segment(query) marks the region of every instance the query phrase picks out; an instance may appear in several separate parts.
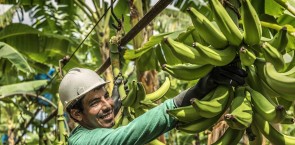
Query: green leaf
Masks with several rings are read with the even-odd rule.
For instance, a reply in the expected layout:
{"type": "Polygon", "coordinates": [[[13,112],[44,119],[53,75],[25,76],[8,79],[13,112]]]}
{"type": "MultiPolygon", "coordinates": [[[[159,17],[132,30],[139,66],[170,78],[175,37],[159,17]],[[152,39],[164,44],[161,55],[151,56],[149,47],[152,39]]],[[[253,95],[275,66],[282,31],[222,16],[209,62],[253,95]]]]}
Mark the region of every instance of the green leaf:
{"type": "Polygon", "coordinates": [[[141,72],[142,72],[155,69],[158,70],[159,70],[158,60],[154,58],[158,57],[156,56],[156,52],[152,49],[151,49],[144,55],[143,55],[138,59],[137,60],[137,64],[136,66],[138,71],[141,72]]]}
{"type": "Polygon", "coordinates": [[[3,39],[15,36],[29,34],[38,34],[42,33],[37,30],[27,25],[23,24],[15,23],[17,24],[12,24],[4,28],[0,33],[0,40],[4,40],[3,39]]]}
{"type": "Polygon", "coordinates": [[[30,66],[27,61],[23,56],[21,53],[19,53],[16,49],[5,43],[1,42],[0,43],[0,59],[3,58],[7,59],[19,70],[25,72],[33,72],[30,66]]]}
{"type": "Polygon", "coordinates": [[[47,80],[39,80],[35,81],[31,81],[25,82],[14,84],[2,86],[0,88],[0,96],[2,96],[18,93],[33,93],[41,87],[46,85],[47,84],[47,80]]]}
{"type": "MultiPolygon", "coordinates": [[[[71,40],[68,38],[61,35],[59,35],[48,33],[44,33],[37,30],[27,25],[21,24],[13,24],[4,28],[0,33],[0,40],[5,42],[11,46],[16,49],[21,53],[25,55],[29,59],[39,63],[46,64],[48,65],[53,64],[58,67],[58,64],[59,60],[69,53],[71,44],[73,44],[71,40]]],[[[75,61],[75,65],[78,66],[80,62],[75,61]]]]}
{"type": "Polygon", "coordinates": [[[282,6],[281,6],[273,0],[265,0],[265,14],[268,14],[273,16],[278,17],[283,14],[284,10],[282,6]]]}
{"type": "Polygon", "coordinates": [[[288,25],[286,24],[291,25],[294,27],[295,27],[295,25],[294,16],[292,16],[288,14],[285,14],[283,15],[277,19],[279,25],[283,26],[284,25],[288,25]]]}
{"type": "Polygon", "coordinates": [[[293,50],[295,50],[295,36],[288,33],[288,42],[287,46],[286,51],[289,52],[293,50]]]}
{"type": "Polygon", "coordinates": [[[251,3],[254,8],[256,11],[256,13],[258,14],[259,18],[261,14],[265,14],[265,0],[251,0],[251,3]]]}
{"type": "Polygon", "coordinates": [[[170,33],[165,33],[150,37],[148,42],[145,43],[141,48],[134,50],[126,50],[124,54],[124,58],[127,59],[134,59],[139,57],[148,51],[152,48],[157,44],[158,44],[162,41],[164,37],[174,32],[168,32],[170,33]]]}

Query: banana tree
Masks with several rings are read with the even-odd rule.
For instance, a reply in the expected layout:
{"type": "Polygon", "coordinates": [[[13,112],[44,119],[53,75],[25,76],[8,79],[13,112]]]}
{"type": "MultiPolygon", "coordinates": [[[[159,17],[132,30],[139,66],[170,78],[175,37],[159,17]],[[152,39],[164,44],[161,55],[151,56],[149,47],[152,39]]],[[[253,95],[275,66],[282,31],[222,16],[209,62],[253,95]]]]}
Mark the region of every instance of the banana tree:
{"type": "MultiPolygon", "coordinates": [[[[10,23],[5,23],[5,27],[1,31],[1,68],[4,68],[1,72],[1,101],[6,101],[7,105],[4,105],[5,108],[12,105],[8,105],[12,103],[18,108],[23,108],[23,104],[19,104],[14,102],[9,101],[9,99],[20,101],[24,99],[23,96],[30,103],[37,103],[32,107],[35,108],[39,105],[39,99],[44,98],[41,93],[44,92],[48,95],[54,94],[49,102],[56,108],[56,105],[51,101],[56,102],[56,93],[58,84],[53,80],[54,78],[53,73],[49,74],[48,69],[53,68],[57,69],[60,60],[67,54],[73,52],[78,45],[76,35],[75,38],[72,29],[74,27],[69,27],[65,31],[61,31],[64,25],[70,26],[68,23],[54,23],[65,17],[58,17],[57,13],[54,13],[55,8],[49,6],[44,3],[37,3],[39,4],[36,9],[32,8],[36,3],[24,3],[16,6],[21,7],[20,11],[24,11],[29,9],[36,18],[36,22],[31,26],[20,24],[15,24],[6,17],[0,20],[10,22],[10,23]],[[28,82],[36,79],[46,79],[41,84],[37,81],[31,83],[32,87],[31,88],[29,83],[25,84],[21,84],[21,82],[28,82]],[[9,84],[13,84],[16,89],[12,89],[9,84]],[[40,90],[44,86],[48,88],[45,90],[40,90]],[[43,17],[40,15],[44,13],[43,17]],[[51,79],[51,81],[46,81],[51,79]]],[[[71,60],[64,69],[82,66],[83,62],[89,61],[83,52],[78,55],[73,56],[71,60]]],[[[13,15],[8,13],[16,12],[15,11],[13,6],[11,10],[4,14],[5,16],[13,15]]],[[[43,112],[48,114],[53,111],[43,107],[43,112]]],[[[16,116],[8,116],[13,120],[9,122],[15,122],[16,116]]],[[[16,131],[16,140],[23,137],[18,135],[16,131]]],[[[32,109],[21,109],[27,112],[32,109]]],[[[50,128],[54,122],[50,122],[50,128]]],[[[25,132],[26,128],[20,128],[25,132]]],[[[35,121],[35,116],[31,118],[35,121]]],[[[21,124],[16,123],[16,127],[21,124]]],[[[39,143],[43,143],[40,138],[39,143]]],[[[7,113],[8,115],[12,115],[12,113],[7,113]]],[[[33,122],[27,122],[28,125],[33,122]]],[[[32,125],[36,127],[41,125],[32,125]]],[[[45,3],[50,4],[50,1],[45,3]]],[[[72,21],[64,21],[67,22],[74,22],[72,21]]],[[[26,123],[25,120],[21,122],[26,123]]],[[[43,137],[39,135],[39,138],[43,137]]],[[[15,127],[9,129],[11,130],[15,127]]]]}

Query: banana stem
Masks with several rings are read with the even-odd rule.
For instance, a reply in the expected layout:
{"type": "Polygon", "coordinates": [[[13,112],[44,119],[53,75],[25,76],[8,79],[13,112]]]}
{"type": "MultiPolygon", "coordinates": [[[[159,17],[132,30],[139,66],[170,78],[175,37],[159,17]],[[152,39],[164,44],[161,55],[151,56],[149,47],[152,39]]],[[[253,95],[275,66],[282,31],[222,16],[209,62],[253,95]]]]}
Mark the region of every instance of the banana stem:
{"type": "MultiPolygon", "coordinates": [[[[263,21],[261,21],[261,25],[264,27],[265,27],[277,30],[278,31],[284,27],[285,26],[281,26],[276,24],[263,21]]],[[[291,29],[289,26],[287,30],[289,34],[290,33],[294,33],[295,31],[295,30],[292,26],[291,29]]]]}
{"type": "Polygon", "coordinates": [[[63,115],[64,114],[63,107],[61,101],[58,101],[58,112],[57,117],[58,115],[57,119],[59,128],[59,143],[62,144],[66,144],[66,138],[67,132],[65,130],[65,119],[63,115]]]}
{"type": "Polygon", "coordinates": [[[279,4],[291,13],[295,16],[295,8],[286,1],[282,0],[275,0],[275,2],[277,2],[279,4]]]}

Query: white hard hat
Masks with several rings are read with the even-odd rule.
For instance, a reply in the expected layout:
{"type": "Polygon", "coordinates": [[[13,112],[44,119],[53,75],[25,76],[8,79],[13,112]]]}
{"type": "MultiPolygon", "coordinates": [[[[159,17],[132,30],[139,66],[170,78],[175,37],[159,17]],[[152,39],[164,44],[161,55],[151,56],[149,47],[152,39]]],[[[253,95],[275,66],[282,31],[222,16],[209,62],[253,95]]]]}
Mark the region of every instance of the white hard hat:
{"type": "Polygon", "coordinates": [[[94,88],[102,86],[108,83],[109,83],[109,81],[105,81],[94,71],[89,69],[81,68],[72,68],[64,77],[61,82],[59,88],[59,94],[60,98],[65,110],[74,100],[77,101],[88,92],[94,89],[94,88]]]}

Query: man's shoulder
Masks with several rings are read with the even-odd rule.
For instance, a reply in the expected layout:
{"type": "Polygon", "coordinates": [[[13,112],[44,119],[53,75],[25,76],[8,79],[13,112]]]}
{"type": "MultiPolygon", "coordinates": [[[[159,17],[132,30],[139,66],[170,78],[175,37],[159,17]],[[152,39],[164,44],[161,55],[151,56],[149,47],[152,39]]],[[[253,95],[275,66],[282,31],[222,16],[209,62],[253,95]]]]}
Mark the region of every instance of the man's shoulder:
{"type": "Polygon", "coordinates": [[[72,144],[78,144],[83,143],[81,144],[90,143],[99,142],[103,140],[107,135],[108,134],[110,133],[112,129],[102,128],[98,128],[90,130],[79,125],[72,131],[69,137],[69,143],[72,144]]]}

